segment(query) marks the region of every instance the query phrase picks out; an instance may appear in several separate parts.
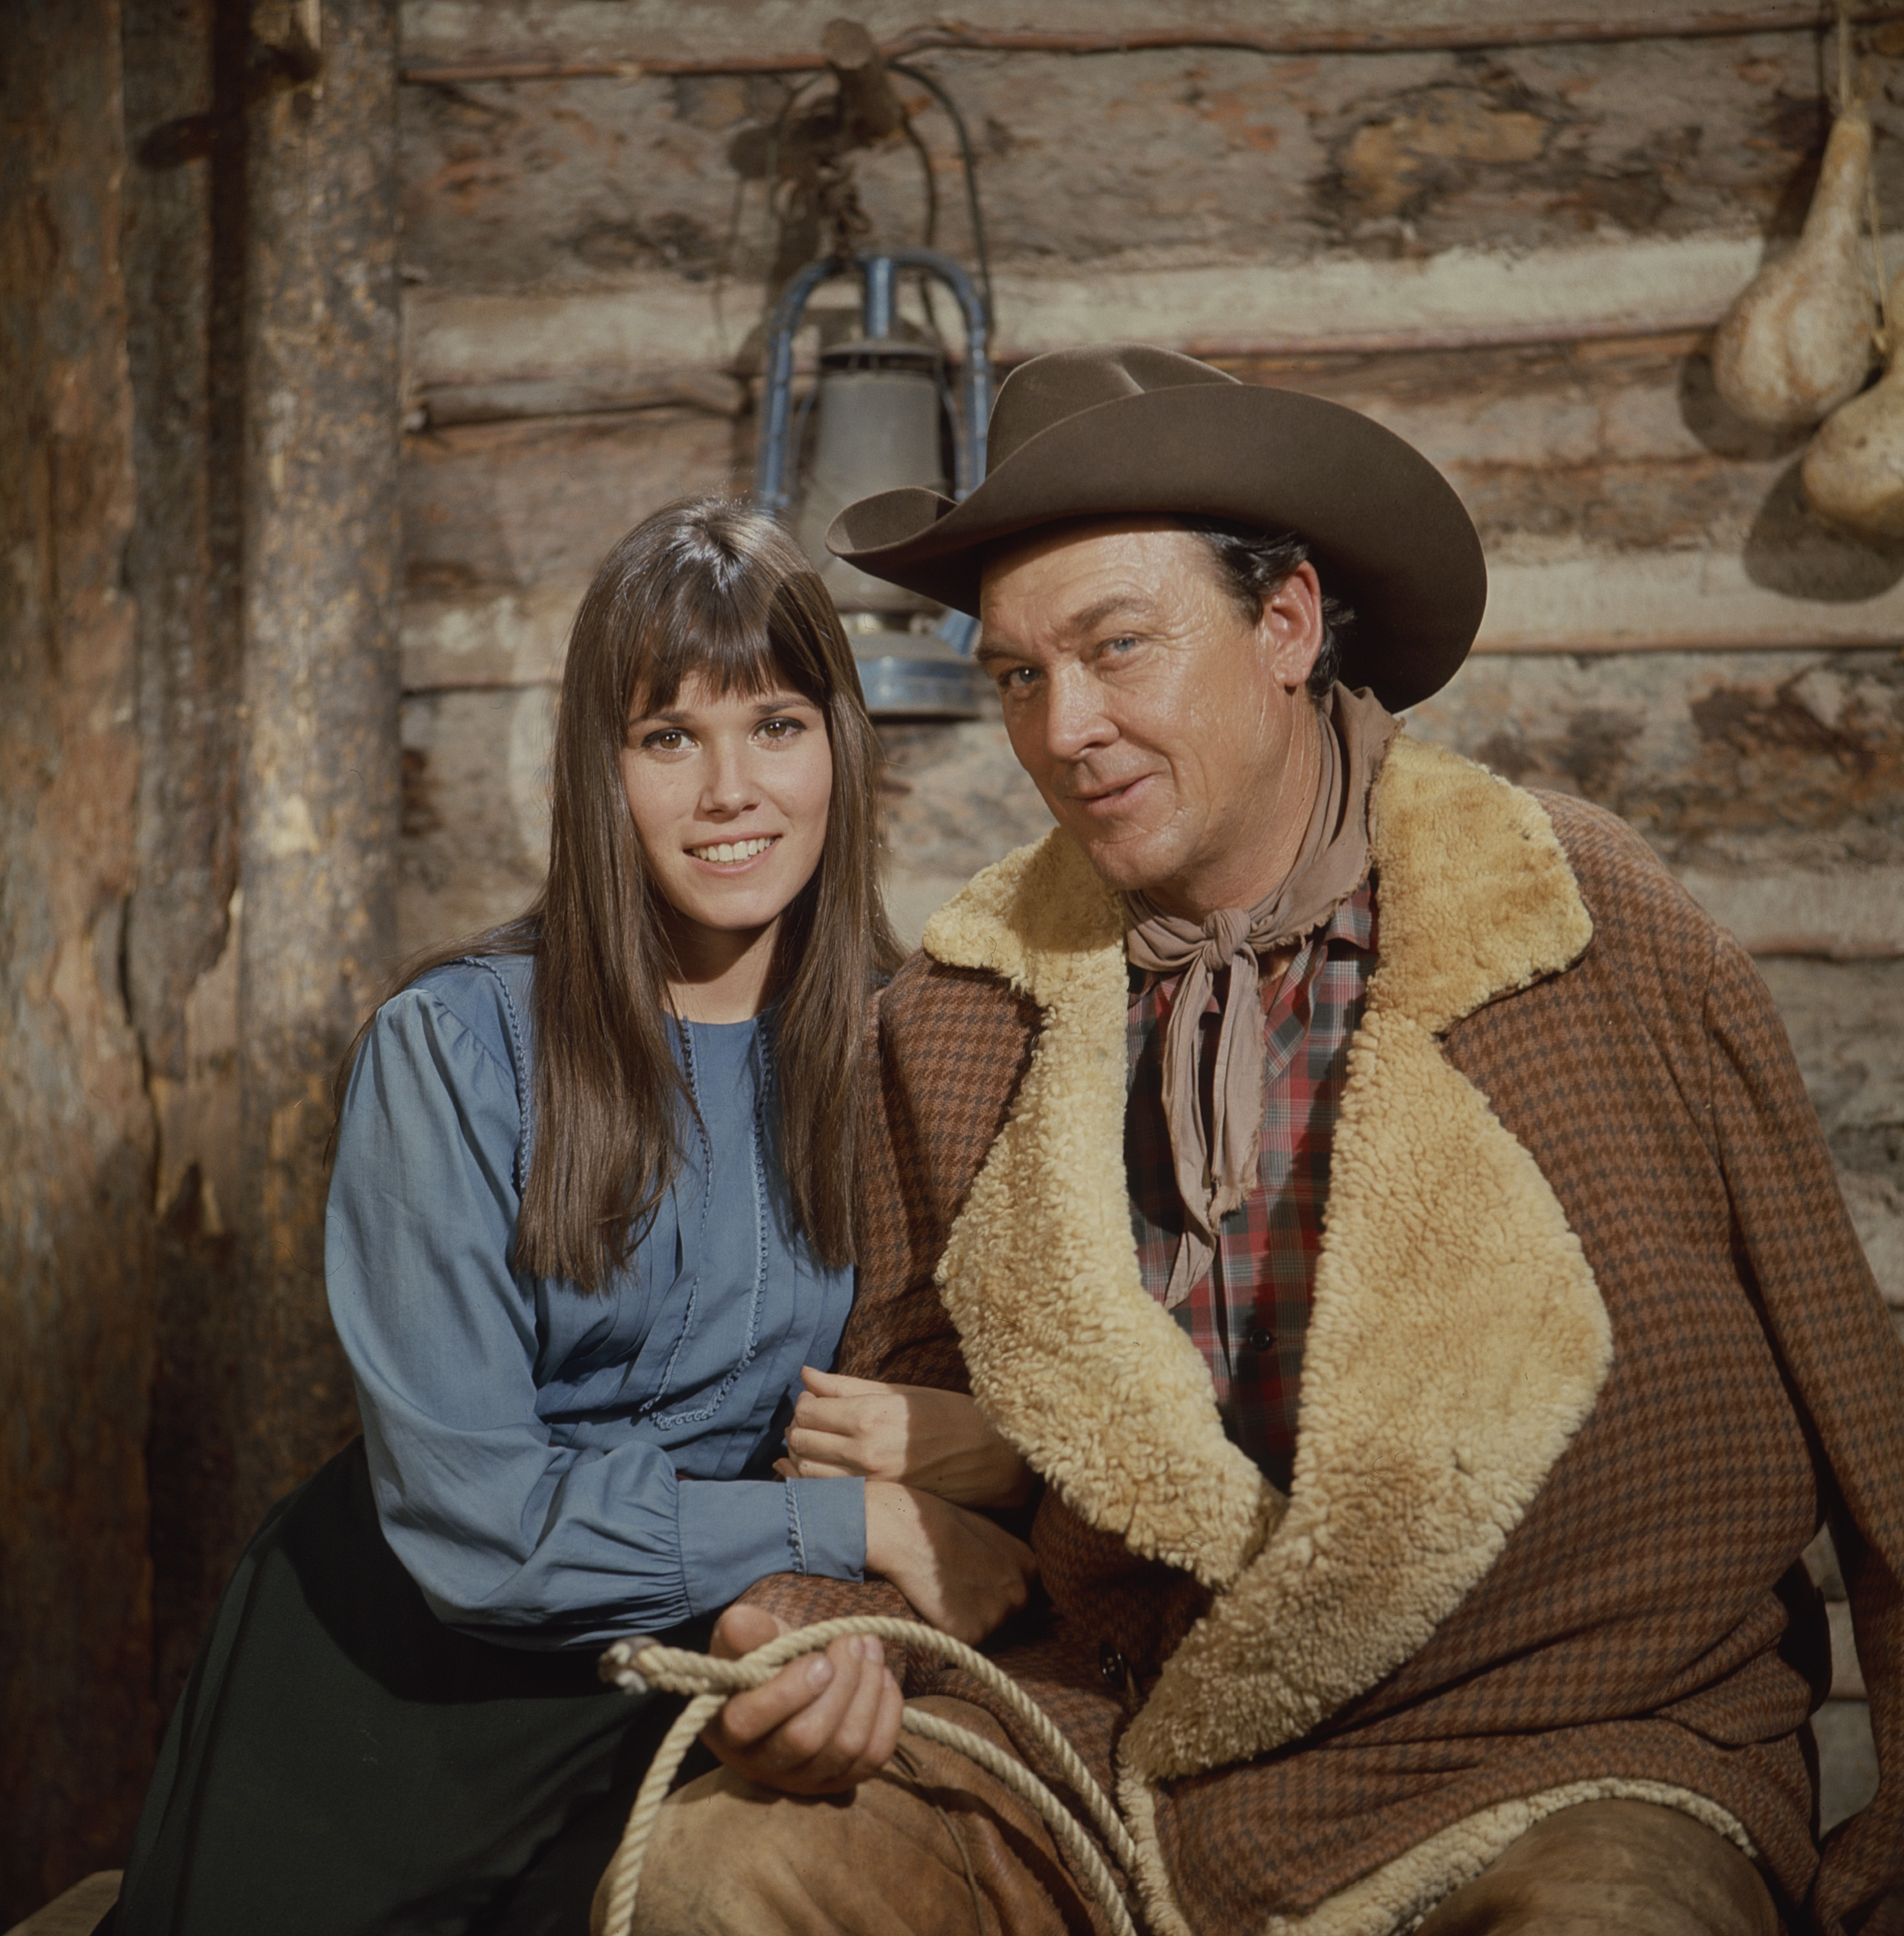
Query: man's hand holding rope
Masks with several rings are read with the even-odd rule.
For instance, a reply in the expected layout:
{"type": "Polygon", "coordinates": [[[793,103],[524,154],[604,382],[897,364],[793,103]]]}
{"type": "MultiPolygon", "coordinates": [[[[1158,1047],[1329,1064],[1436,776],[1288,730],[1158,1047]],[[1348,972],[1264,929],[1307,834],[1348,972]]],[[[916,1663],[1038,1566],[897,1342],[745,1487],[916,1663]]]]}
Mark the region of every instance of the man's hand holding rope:
{"type": "MultiPolygon", "coordinates": [[[[823,1653],[793,1661],[765,1686],[733,1696],[702,1735],[709,1749],[734,1771],[759,1784],[792,1793],[838,1793],[872,1776],[890,1758],[898,1740],[902,1698],[879,1640],[861,1635],[834,1640],[823,1653]]],[[[1036,1568],[1030,1548],[988,1519],[913,1487],[876,1479],[866,1482],[867,1571],[891,1581],[925,1621],[974,1646],[1025,1603],[1036,1568]]],[[[737,1604],[722,1616],[710,1650],[717,1657],[734,1659],[789,1629],[774,1614],[759,1608],[737,1604]]]]}

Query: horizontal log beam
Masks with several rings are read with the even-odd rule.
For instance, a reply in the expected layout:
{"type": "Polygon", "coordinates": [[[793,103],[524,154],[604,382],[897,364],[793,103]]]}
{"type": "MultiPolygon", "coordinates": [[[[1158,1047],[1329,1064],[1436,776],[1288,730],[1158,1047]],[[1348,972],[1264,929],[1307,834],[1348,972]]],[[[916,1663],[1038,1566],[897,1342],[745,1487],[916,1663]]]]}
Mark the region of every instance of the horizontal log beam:
{"type": "MultiPolygon", "coordinates": [[[[1091,56],[1191,47],[1239,50],[1283,58],[1349,54],[1416,53],[1741,37],[1770,33],[1818,33],[1827,27],[1816,7],[1800,5],[1742,15],[1715,11],[1541,21],[1488,20],[1470,25],[1303,28],[1270,32],[1233,27],[1065,32],[994,30],[962,26],[931,26],[901,35],[879,49],[887,61],[940,49],[1091,56]]],[[[731,52],[707,56],[565,59],[519,55],[480,60],[406,62],[401,77],[407,84],[458,86],[489,83],[815,71],[828,64],[818,50],[774,53],[731,52]]],[[[1854,9],[1852,23],[1867,26],[1904,18],[1904,5],[1892,4],[1854,9]]]]}
{"type": "MultiPolygon", "coordinates": [[[[1757,271],[1765,253],[1757,236],[1712,236],[1538,250],[1522,253],[1455,248],[1419,261],[1333,256],[1294,264],[1248,263],[1071,273],[1000,271],[996,277],[1002,362],[1109,337],[1140,339],[1212,358],[1388,353],[1646,338],[1709,330],[1757,271]]],[[[654,274],[611,290],[535,295],[410,291],[407,299],[415,395],[434,422],[639,407],[663,400],[731,408],[721,374],[740,346],[750,316],[733,301],[719,307],[713,286],[654,274]]],[[[1887,237],[1887,258],[1904,256],[1904,237],[1887,237]]]]}
{"type": "Polygon", "coordinates": [[[1688,549],[1664,553],[1590,554],[1542,564],[1496,563],[1491,566],[1488,610],[1476,649],[1480,653],[1587,654],[1895,648],[1904,638],[1904,579],[1873,597],[1852,600],[1799,599],[1752,582],[1742,557],[1688,549]]]}
{"type": "MultiPolygon", "coordinates": [[[[1784,198],[1824,137],[1819,38],[1806,35],[1506,50],[1476,65],[1445,53],[1274,59],[1224,50],[1151,49],[1114,62],[991,55],[933,57],[973,136],[992,262],[1031,278],[1180,262],[1293,264],[1332,253],[1420,256],[1461,247],[1513,255],[1618,236],[1757,236],[1790,225],[1784,198]]],[[[406,89],[406,262],[437,291],[603,290],[626,278],[667,273],[727,287],[730,309],[749,309],[786,240],[766,207],[764,170],[795,162],[773,132],[779,83],[654,74],[643,80],[406,89]],[[607,158],[640,153],[642,166],[625,174],[607,158]]],[[[777,0],[770,41],[755,6],[668,9],[654,0],[546,8],[424,0],[407,10],[406,56],[463,63],[522,53],[555,63],[706,61],[773,46],[816,47],[834,0],[777,0]]],[[[1288,32],[1449,23],[1485,38],[1521,20],[1598,14],[1594,7],[1451,0],[1419,11],[1368,0],[1279,0],[1275,9],[1193,6],[1186,0],[1052,0],[1036,14],[1040,29],[1118,36],[1237,26],[1288,32]]],[[[893,243],[920,234],[925,212],[919,154],[894,141],[855,156],[854,184],[877,234],[893,243]]],[[[921,89],[901,82],[937,183],[939,246],[970,262],[974,255],[955,131],[921,89]]],[[[883,40],[919,17],[886,0],[855,16],[883,40]]],[[[1896,141],[1880,141],[1881,197],[1889,209],[1902,192],[1896,141]]],[[[1904,43],[1894,25],[1860,37],[1881,58],[1904,43]]],[[[1027,23],[990,0],[976,25],[1013,29],[1027,23]]],[[[1705,5],[1698,11],[1745,23],[1766,8],[1705,5]]],[[[1896,108],[1875,103],[1879,129],[1894,136],[1896,108]]],[[[1234,325],[1220,314],[1201,333],[1226,337],[1234,325]]],[[[820,246],[802,227],[795,256],[820,246]]]]}
{"type": "Polygon", "coordinates": [[[1697,867],[1675,870],[1681,885],[1754,954],[1802,956],[1836,960],[1890,959],[1904,955],[1904,895],[1899,893],[1899,870],[1893,867],[1757,869],[1723,873],[1697,867]]]}
{"type": "Polygon", "coordinates": [[[658,409],[689,408],[731,418],[740,415],[747,400],[746,387],[725,371],[695,368],[631,374],[611,368],[443,386],[424,392],[413,400],[421,419],[407,425],[410,428],[621,413],[658,409]]]}

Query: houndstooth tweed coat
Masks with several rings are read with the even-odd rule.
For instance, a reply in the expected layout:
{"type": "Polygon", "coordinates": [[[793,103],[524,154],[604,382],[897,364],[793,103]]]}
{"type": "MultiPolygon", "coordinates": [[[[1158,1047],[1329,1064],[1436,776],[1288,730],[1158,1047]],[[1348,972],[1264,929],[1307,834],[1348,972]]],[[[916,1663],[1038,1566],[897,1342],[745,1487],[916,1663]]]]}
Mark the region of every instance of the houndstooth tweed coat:
{"type": "MultiPolygon", "coordinates": [[[[1157,1931],[1373,1936],[1406,1928],[1543,1815],[1586,1798],[1636,1796],[1687,1810],[1757,1857],[1791,1926],[1851,1930],[1904,1873],[1904,1360],[1839,1200],[1831,1163],[1768,995],[1748,960],[1613,817],[1576,800],[1534,796],[1405,736],[1391,749],[1371,801],[1379,963],[1351,1058],[1304,1361],[1292,1490],[1285,1499],[1224,1435],[1200,1356],[1141,1286],[1123,1177],[1125,973],[1117,904],[1061,832],[1000,862],[940,912],[880,1005],[859,1293],[840,1368],[864,1376],[968,1388],[1046,1483],[1033,1532],[1051,1612],[999,1656],[1057,1715],[1118,1801],[1138,1845],[1146,1919],[1157,1931]],[[1800,1554],[1825,1517],[1836,1532],[1884,1774],[1877,1798],[1818,1852],[1808,1718],[1829,1680],[1826,1620],[1800,1554]]],[[[886,1602],[891,1588],[781,1578],[755,1594],[796,1621],[886,1602]]],[[[907,1692],[983,1696],[955,1673],[909,1665],[907,1692]]]]}

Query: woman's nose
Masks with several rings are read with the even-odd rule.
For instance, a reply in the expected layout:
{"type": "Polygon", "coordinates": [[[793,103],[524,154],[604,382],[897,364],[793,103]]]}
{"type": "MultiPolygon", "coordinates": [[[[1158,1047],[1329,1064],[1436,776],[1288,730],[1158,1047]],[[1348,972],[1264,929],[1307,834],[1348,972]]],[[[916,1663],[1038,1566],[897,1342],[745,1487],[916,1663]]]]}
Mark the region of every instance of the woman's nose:
{"type": "Polygon", "coordinates": [[[702,811],[730,816],[743,811],[757,801],[758,792],[744,748],[717,741],[710,749],[701,794],[702,811]]]}

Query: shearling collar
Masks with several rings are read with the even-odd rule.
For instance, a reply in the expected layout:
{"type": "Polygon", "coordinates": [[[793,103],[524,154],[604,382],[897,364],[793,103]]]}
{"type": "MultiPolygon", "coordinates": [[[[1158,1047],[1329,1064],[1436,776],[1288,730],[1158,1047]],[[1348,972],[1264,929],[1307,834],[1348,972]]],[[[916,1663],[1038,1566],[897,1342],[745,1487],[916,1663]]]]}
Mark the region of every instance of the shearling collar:
{"type": "MultiPolygon", "coordinates": [[[[1385,1006],[1439,1033],[1496,996],[1527,986],[1576,960],[1591,939],[1591,924],[1549,818],[1533,797],[1468,761],[1401,733],[1391,743],[1371,797],[1371,861],[1381,879],[1385,1006]]],[[[925,951],[946,965],[994,972],[1047,1009],[1071,992],[1082,957],[1107,947],[1120,951],[1117,984],[1123,987],[1120,903],[1067,836],[1056,830],[982,872],[931,918],[924,933],[925,951]]]]}
{"type": "Polygon", "coordinates": [[[1611,1361],[1611,1328],[1584,1253],[1533,1160],[1440,1051],[1438,1036],[1484,1003],[1569,966],[1591,940],[1591,924],[1551,823],[1534,799],[1456,756],[1402,737],[1390,752],[1372,798],[1372,858],[1379,879],[1379,962],[1350,1057],[1305,1359],[1292,1491],[1285,1502],[1223,1432],[1202,1357],[1141,1284],[1124,1178],[1126,982],[1118,903],[1061,831],[986,870],[928,924],[925,948],[946,963],[998,973],[1040,1006],[1040,1030],[1012,1113],[952,1231],[937,1276],[982,1409],[1084,1519],[1218,1589],[1215,1604],[1173,1657],[1119,1750],[1126,1777],[1141,1785],[1252,1757],[1297,1738],[1412,1655],[1485,1573],[1593,1403],[1611,1361]]]}

